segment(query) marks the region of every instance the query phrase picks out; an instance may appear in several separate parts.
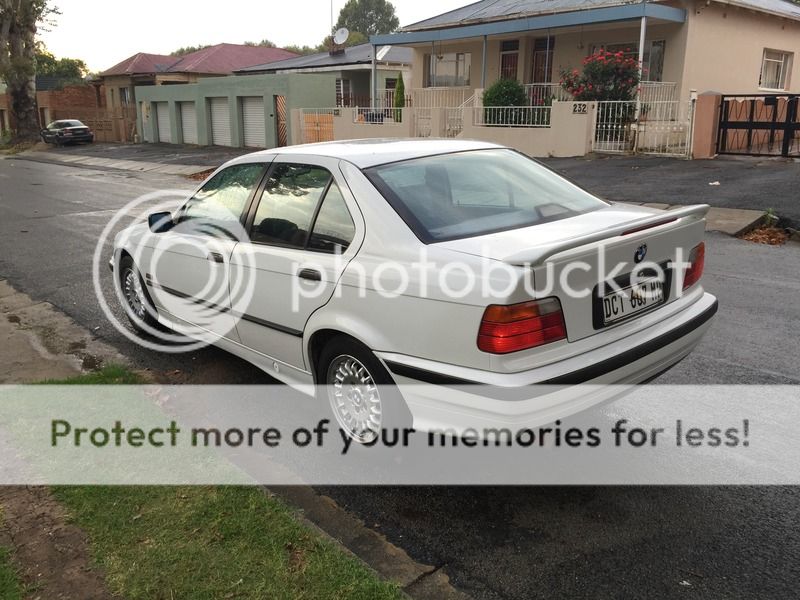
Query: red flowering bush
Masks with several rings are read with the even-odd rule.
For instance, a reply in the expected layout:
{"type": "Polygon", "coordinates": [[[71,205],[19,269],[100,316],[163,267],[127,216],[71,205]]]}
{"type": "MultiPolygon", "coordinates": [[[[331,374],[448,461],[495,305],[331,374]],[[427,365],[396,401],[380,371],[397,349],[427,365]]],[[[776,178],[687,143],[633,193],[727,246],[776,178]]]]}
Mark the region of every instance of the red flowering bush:
{"type": "Polygon", "coordinates": [[[638,61],[622,52],[609,52],[601,49],[594,54],[584,59],[582,72],[577,69],[567,70],[562,70],[560,83],[565,90],[572,95],[575,100],[588,101],[631,100],[635,99],[639,78],[638,61]]]}

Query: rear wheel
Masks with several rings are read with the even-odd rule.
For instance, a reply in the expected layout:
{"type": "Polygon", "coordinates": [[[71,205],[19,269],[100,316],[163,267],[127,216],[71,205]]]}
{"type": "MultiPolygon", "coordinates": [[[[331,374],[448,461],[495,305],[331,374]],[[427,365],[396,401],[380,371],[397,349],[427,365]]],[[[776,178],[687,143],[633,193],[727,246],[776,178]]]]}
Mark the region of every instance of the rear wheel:
{"type": "Polygon", "coordinates": [[[318,367],[318,377],[321,396],[328,401],[335,418],[341,429],[356,442],[367,444],[376,440],[383,429],[394,429],[411,428],[413,420],[407,407],[388,372],[373,353],[364,345],[349,337],[341,336],[331,340],[322,351],[318,367]]]}
{"type": "Polygon", "coordinates": [[[122,297],[126,305],[126,313],[134,329],[141,333],[150,333],[146,327],[155,328],[159,327],[157,312],[147,291],[141,276],[132,258],[126,255],[121,258],[119,265],[119,280],[122,297]]]}

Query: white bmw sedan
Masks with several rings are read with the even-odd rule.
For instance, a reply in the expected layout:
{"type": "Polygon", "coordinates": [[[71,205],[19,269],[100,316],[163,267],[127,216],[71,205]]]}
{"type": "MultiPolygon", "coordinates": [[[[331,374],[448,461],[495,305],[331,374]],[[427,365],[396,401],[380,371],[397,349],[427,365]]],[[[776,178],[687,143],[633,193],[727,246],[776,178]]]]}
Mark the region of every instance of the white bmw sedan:
{"type": "Polygon", "coordinates": [[[320,144],[269,150],[240,157],[220,167],[178,210],[160,213],[117,234],[112,262],[118,295],[134,327],[158,337],[173,331],[221,347],[249,361],[288,384],[329,401],[339,425],[356,440],[369,441],[388,425],[411,424],[422,430],[546,424],[604,400],[603,394],[529,394],[537,384],[570,388],[576,384],[640,383],[652,379],[684,358],[701,339],[717,309],[717,300],[703,290],[705,205],[665,211],[604,201],[515,150],[479,142],[448,140],[371,140],[320,144]],[[402,392],[414,383],[427,392],[402,392]]]}

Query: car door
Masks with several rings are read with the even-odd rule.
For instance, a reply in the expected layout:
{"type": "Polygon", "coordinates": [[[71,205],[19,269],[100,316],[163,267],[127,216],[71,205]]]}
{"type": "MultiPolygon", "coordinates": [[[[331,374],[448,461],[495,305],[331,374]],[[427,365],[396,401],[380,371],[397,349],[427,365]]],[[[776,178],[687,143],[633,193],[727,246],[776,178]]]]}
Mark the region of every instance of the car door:
{"type": "Polygon", "coordinates": [[[216,174],[197,191],[175,215],[175,226],[168,232],[154,236],[155,241],[145,278],[157,308],[173,317],[185,333],[212,343],[220,337],[238,341],[235,320],[231,312],[228,284],[231,255],[236,245],[244,236],[243,222],[250,202],[266,171],[267,162],[237,164],[226,168],[216,174]]]}
{"type": "Polygon", "coordinates": [[[56,137],[59,127],[59,122],[50,123],[44,131],[45,140],[49,143],[54,141],[56,137]]]}
{"type": "Polygon", "coordinates": [[[305,368],[302,343],[303,330],[311,314],[329,301],[345,267],[358,250],[364,231],[363,219],[338,166],[338,159],[318,157],[279,156],[273,163],[259,196],[254,202],[248,222],[250,242],[237,245],[231,258],[231,299],[241,343],[262,354],[297,368],[305,368]]]}

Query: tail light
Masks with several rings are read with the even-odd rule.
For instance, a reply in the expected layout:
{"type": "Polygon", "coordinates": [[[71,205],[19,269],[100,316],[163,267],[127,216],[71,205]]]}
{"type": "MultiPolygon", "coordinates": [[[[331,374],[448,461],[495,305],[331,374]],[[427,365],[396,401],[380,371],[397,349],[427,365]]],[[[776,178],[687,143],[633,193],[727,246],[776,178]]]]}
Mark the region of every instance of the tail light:
{"type": "Polygon", "coordinates": [[[494,354],[506,354],[536,347],[566,338],[566,329],[560,301],[555,297],[541,300],[506,306],[494,305],[487,307],[480,326],[478,338],[478,348],[482,351],[494,354]]]}
{"type": "Polygon", "coordinates": [[[705,243],[701,243],[691,251],[689,258],[689,266],[684,275],[683,291],[697,283],[701,279],[704,270],[705,254],[705,243]]]}

